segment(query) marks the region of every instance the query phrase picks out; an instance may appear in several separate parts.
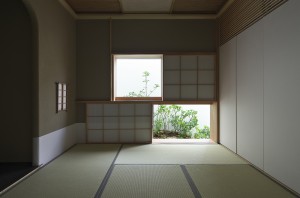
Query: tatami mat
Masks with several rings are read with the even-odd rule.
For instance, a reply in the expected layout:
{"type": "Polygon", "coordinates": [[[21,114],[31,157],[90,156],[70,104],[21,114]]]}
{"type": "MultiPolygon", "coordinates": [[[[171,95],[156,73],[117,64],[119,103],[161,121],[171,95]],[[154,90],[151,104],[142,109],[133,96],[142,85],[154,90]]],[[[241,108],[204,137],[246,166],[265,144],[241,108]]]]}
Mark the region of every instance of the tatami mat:
{"type": "Polygon", "coordinates": [[[114,164],[114,160],[117,155],[121,145],[115,144],[78,144],[62,155],[4,194],[3,198],[17,198],[21,197],[40,198],[78,198],[95,197],[93,196],[108,198],[112,197],[133,198],[171,198],[182,197],[187,198],[191,197],[234,198],[246,198],[250,197],[261,198],[283,198],[295,197],[294,195],[252,167],[245,161],[222,146],[218,145],[165,145],[161,144],[151,145],[123,145],[123,146],[114,164]]]}
{"type": "Polygon", "coordinates": [[[116,161],[116,164],[247,164],[247,162],[222,146],[217,144],[207,145],[175,145],[153,144],[149,144],[147,145],[124,145],[116,161]]]}
{"type": "Polygon", "coordinates": [[[192,191],[179,165],[116,165],[110,177],[102,195],[101,198],[167,198],[193,198],[194,196],[192,191]]]}
{"type": "Polygon", "coordinates": [[[93,197],[106,174],[118,151],[120,145],[101,145],[91,144],[83,145],[79,144],[68,151],[24,181],[3,195],[3,197],[8,198],[8,197],[15,198],[23,197],[30,198],[80,198],[93,197]]]}
{"type": "Polygon", "coordinates": [[[199,191],[203,197],[222,198],[286,198],[295,197],[288,191],[270,179],[259,172],[249,165],[187,165],[186,167],[194,182],[199,191]]]}

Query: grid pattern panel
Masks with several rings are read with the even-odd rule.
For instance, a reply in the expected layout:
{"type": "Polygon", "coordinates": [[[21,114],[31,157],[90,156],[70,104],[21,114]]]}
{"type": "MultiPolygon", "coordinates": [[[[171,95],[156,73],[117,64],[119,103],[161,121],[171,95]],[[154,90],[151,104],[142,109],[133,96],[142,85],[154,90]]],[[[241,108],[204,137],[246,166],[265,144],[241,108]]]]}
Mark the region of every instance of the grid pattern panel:
{"type": "Polygon", "coordinates": [[[152,139],[152,105],[148,103],[128,104],[124,103],[114,104],[105,103],[101,104],[99,103],[95,104],[89,103],[87,106],[86,118],[87,122],[86,126],[87,128],[86,133],[86,137],[87,143],[150,143],[152,139]]]}
{"type": "Polygon", "coordinates": [[[164,101],[179,101],[212,100],[216,100],[216,72],[215,70],[216,58],[214,54],[209,55],[164,55],[164,84],[164,101]]]}

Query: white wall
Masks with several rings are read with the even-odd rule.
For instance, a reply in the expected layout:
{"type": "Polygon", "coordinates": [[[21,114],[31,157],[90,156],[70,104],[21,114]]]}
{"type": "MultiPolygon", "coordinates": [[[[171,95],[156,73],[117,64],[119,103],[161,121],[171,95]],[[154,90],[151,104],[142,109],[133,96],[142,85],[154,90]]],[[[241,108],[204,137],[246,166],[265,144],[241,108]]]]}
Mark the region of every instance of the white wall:
{"type": "Polygon", "coordinates": [[[36,165],[44,165],[48,163],[63,153],[68,149],[74,145],[78,143],[86,143],[85,138],[85,123],[77,123],[72,125],[71,125],[52,132],[47,134],[43,136],[33,138],[33,164],[36,165]]]}
{"type": "Polygon", "coordinates": [[[237,153],[250,161],[255,165],[261,169],[263,169],[263,22],[260,21],[248,29],[237,36],[237,153]]]}
{"type": "Polygon", "coordinates": [[[264,20],[264,102],[264,156],[265,171],[300,193],[300,137],[300,107],[299,103],[300,99],[300,37],[300,0],[290,0],[280,8],[268,16],[264,20]]]}
{"type": "Polygon", "coordinates": [[[35,83],[37,95],[38,95],[35,102],[38,105],[36,114],[38,122],[37,127],[33,132],[33,137],[39,137],[73,124],[76,122],[76,108],[75,110],[76,100],[75,94],[76,84],[76,21],[63,7],[58,1],[48,0],[22,0],[27,7],[31,14],[34,22],[34,30],[36,42],[36,52],[37,57],[35,57],[37,66],[37,82],[35,83]],[[68,111],[56,113],[56,96],[55,83],[57,82],[65,82],[68,86],[67,91],[68,111]]]}
{"type": "Polygon", "coordinates": [[[227,147],[236,153],[236,38],[233,38],[232,40],[223,45],[220,49],[220,108],[220,143],[227,147]]]}
{"type": "Polygon", "coordinates": [[[299,111],[300,91],[299,87],[300,83],[300,48],[300,41],[299,37],[300,33],[300,0],[290,0],[220,48],[220,131],[221,143],[234,151],[237,146],[237,153],[279,181],[283,183],[300,194],[300,159],[299,155],[300,147],[300,131],[299,126],[300,120],[299,111]],[[233,82],[234,72],[229,75],[227,70],[232,67],[237,67],[237,75],[235,79],[237,83],[235,91],[233,82]],[[233,110],[237,114],[236,125],[231,120],[236,118],[230,118],[234,115],[233,110]],[[237,56],[229,55],[236,50],[237,56]],[[228,101],[229,95],[231,98],[231,102],[228,101]],[[234,41],[238,44],[233,45],[234,41]],[[232,144],[236,141],[236,145],[232,144]],[[231,128],[232,131],[227,131],[231,128]]]}

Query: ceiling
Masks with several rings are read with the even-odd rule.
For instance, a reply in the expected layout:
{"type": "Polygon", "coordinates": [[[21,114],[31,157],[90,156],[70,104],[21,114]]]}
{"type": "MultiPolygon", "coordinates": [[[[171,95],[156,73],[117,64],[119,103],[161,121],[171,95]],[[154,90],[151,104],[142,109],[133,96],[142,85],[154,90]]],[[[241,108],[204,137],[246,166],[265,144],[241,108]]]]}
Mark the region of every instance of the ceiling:
{"type": "Polygon", "coordinates": [[[67,5],[72,9],[74,13],[78,15],[87,14],[104,14],[108,15],[125,14],[167,14],[186,15],[188,14],[193,15],[198,14],[214,15],[218,14],[223,7],[229,0],[64,0],[67,5]]]}

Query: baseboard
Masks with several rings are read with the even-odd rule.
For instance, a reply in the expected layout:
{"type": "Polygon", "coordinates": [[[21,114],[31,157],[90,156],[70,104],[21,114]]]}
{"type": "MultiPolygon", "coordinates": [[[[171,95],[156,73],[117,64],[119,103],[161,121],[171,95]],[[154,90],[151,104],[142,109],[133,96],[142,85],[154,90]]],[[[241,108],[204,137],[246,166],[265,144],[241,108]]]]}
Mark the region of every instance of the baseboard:
{"type": "Polygon", "coordinates": [[[75,144],[80,143],[85,143],[85,131],[85,123],[76,123],[71,125],[55,131],[40,137],[33,138],[33,164],[37,166],[39,166],[43,164],[46,164],[61,154],[69,148],[75,144]]]}

